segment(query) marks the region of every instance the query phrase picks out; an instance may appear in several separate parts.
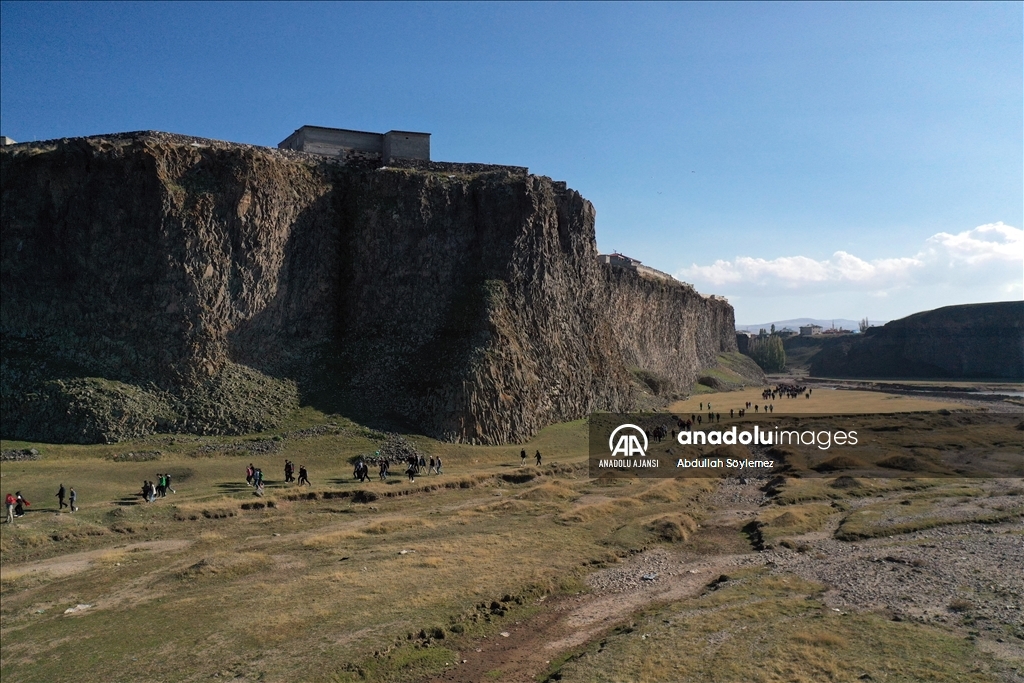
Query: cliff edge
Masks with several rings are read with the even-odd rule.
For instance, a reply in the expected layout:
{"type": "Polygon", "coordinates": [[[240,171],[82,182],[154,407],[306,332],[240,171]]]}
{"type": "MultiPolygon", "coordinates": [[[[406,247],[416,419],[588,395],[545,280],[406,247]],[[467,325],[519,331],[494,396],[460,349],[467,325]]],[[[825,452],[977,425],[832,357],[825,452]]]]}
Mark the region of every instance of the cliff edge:
{"type": "Polygon", "coordinates": [[[688,388],[721,351],[735,350],[732,308],[723,300],[703,297],[684,283],[660,281],[597,263],[593,205],[564,185],[513,167],[424,163],[386,168],[293,152],[151,132],[13,145],[1,150],[2,202],[0,229],[0,323],[3,437],[43,441],[114,441],[154,432],[241,433],[271,429],[301,402],[451,440],[490,443],[522,441],[552,422],[577,419],[594,410],[629,410],[658,394],[665,399],[688,388]],[[659,377],[656,388],[638,378],[659,377]]]}
{"type": "Polygon", "coordinates": [[[1024,301],[1004,302],[950,306],[915,314],[866,331],[864,335],[848,336],[824,341],[820,350],[811,360],[810,375],[822,377],[990,379],[1024,380],[1024,301]]]}

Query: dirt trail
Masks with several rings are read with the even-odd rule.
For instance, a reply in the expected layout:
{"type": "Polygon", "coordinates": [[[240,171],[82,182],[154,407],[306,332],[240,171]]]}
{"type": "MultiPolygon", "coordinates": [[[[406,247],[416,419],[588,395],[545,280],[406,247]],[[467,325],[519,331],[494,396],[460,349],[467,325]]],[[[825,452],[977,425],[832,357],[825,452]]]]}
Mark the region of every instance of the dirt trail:
{"type": "MultiPolygon", "coordinates": [[[[676,566],[682,570],[666,576],[661,574],[648,585],[616,592],[601,591],[574,596],[565,596],[545,601],[543,611],[530,619],[509,626],[505,636],[498,635],[476,641],[475,646],[461,652],[460,656],[465,662],[432,679],[430,683],[474,683],[488,679],[488,672],[502,671],[501,680],[507,682],[535,682],[537,677],[548,669],[552,660],[567,652],[580,647],[629,619],[630,615],[651,605],[680,600],[697,594],[708,582],[737,565],[756,561],[757,555],[724,555],[693,562],[683,562],[676,566]]],[[[607,571],[616,573],[642,571],[642,556],[607,571]]]]}
{"type": "MultiPolygon", "coordinates": [[[[475,683],[495,677],[500,670],[500,680],[506,683],[533,683],[549,668],[552,661],[584,645],[628,620],[631,615],[652,605],[676,601],[696,595],[712,580],[738,566],[764,563],[759,553],[695,556],[656,547],[621,563],[594,573],[587,579],[592,591],[584,594],[542,599],[542,611],[529,619],[509,625],[504,633],[470,642],[460,651],[457,665],[439,676],[429,679],[430,683],[475,683]]],[[[758,487],[763,481],[742,484],[720,485],[709,501],[709,508],[731,519],[749,517],[764,497],[758,487]]]]}
{"type": "Polygon", "coordinates": [[[183,549],[193,542],[182,539],[170,539],[166,540],[142,542],[108,547],[95,550],[63,555],[39,561],[17,565],[4,565],[2,569],[4,578],[11,578],[38,573],[48,573],[53,577],[68,576],[88,569],[97,561],[112,554],[144,551],[153,552],[165,552],[183,549]]]}
{"type": "Polygon", "coordinates": [[[658,577],[651,583],[651,588],[594,596],[570,610],[562,622],[568,630],[568,634],[547,644],[544,648],[549,655],[580,646],[626,619],[630,615],[654,603],[677,601],[694,595],[719,575],[740,564],[748,564],[747,560],[755,560],[754,556],[726,556],[711,557],[701,562],[687,563],[682,566],[683,572],[663,578],[658,577]]]}

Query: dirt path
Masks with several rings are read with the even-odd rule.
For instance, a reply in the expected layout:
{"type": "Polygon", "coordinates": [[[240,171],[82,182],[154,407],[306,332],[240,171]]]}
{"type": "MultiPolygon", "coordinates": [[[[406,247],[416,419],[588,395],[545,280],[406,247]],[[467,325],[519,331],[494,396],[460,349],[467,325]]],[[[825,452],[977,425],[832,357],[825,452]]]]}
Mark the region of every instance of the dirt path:
{"type": "Polygon", "coordinates": [[[617,593],[592,595],[590,600],[582,601],[561,620],[568,633],[558,639],[548,643],[544,648],[549,655],[578,647],[625,620],[632,614],[654,603],[678,601],[695,595],[712,580],[734,567],[758,561],[755,555],[724,555],[711,557],[699,562],[683,562],[665,577],[656,572],[645,572],[646,575],[659,574],[650,583],[649,589],[643,587],[617,593]]]}
{"type": "Polygon", "coordinates": [[[183,539],[171,539],[169,540],[153,541],[114,546],[95,550],[63,555],[39,561],[17,565],[3,565],[2,570],[5,579],[39,573],[47,573],[54,577],[68,576],[89,569],[95,562],[115,554],[146,551],[151,552],[165,552],[183,549],[192,543],[183,539]]]}
{"type": "MultiPolygon", "coordinates": [[[[656,548],[635,556],[619,564],[596,572],[587,578],[592,592],[540,600],[541,611],[531,618],[510,624],[504,633],[474,641],[460,652],[455,667],[432,679],[430,683],[474,683],[495,678],[506,683],[533,683],[550,668],[551,662],[583,646],[628,620],[635,613],[653,605],[681,600],[698,594],[705,585],[732,568],[765,562],[758,553],[693,556],[663,548],[656,548]]],[[[708,502],[710,509],[730,520],[748,518],[765,497],[758,487],[762,482],[753,481],[741,485],[734,482],[719,487],[708,502]]]]}
{"type": "Polygon", "coordinates": [[[677,556],[665,557],[668,553],[653,551],[649,557],[644,554],[612,569],[599,572],[597,576],[623,574],[633,575],[645,569],[644,565],[653,557],[668,564],[671,571],[643,584],[616,592],[607,586],[592,593],[555,598],[543,602],[543,610],[534,617],[511,625],[503,634],[479,640],[471,648],[460,653],[460,663],[440,676],[430,679],[431,683],[476,683],[496,676],[500,670],[500,681],[532,683],[549,668],[552,660],[589,642],[626,621],[636,612],[655,604],[675,601],[696,595],[708,582],[737,565],[759,561],[756,555],[730,555],[710,557],[694,562],[686,562],[677,556]]]}

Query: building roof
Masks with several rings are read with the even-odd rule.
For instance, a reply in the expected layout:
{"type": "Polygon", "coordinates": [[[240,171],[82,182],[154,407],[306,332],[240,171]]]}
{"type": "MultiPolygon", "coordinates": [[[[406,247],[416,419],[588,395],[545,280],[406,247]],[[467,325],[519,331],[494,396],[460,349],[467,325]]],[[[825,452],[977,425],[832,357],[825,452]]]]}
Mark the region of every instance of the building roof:
{"type": "MultiPolygon", "coordinates": [[[[312,125],[307,124],[302,126],[294,132],[304,129],[316,129],[330,131],[353,133],[372,135],[381,135],[383,134],[370,131],[364,131],[352,129],[345,129],[341,128],[312,125]]],[[[430,136],[430,133],[413,131],[392,130],[388,133],[394,133],[415,135],[430,136]]]]}

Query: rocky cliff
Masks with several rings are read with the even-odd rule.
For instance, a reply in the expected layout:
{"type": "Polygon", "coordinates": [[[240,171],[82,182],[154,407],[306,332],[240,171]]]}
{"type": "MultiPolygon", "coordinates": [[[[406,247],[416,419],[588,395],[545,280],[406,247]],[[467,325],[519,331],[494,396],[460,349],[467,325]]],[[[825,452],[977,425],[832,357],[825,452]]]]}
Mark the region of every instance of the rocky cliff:
{"type": "Polygon", "coordinates": [[[876,328],[869,328],[865,334],[824,340],[820,350],[811,360],[811,375],[832,377],[1002,379],[1015,380],[1024,379],[1024,301],[1014,301],[945,307],[912,315],[876,328]]]}
{"type": "Polygon", "coordinates": [[[400,169],[345,163],[293,152],[155,133],[137,133],[3,147],[1,238],[2,436],[35,440],[110,441],[158,431],[237,433],[269,429],[301,401],[449,439],[492,444],[523,440],[551,422],[578,418],[593,410],[629,410],[652,391],[664,395],[685,390],[720,351],[734,350],[732,309],[723,300],[704,298],[688,287],[597,264],[592,205],[566,186],[516,168],[420,163],[400,169]]]}

